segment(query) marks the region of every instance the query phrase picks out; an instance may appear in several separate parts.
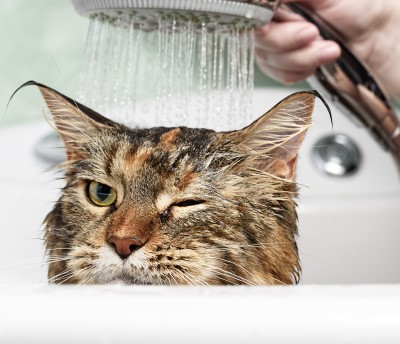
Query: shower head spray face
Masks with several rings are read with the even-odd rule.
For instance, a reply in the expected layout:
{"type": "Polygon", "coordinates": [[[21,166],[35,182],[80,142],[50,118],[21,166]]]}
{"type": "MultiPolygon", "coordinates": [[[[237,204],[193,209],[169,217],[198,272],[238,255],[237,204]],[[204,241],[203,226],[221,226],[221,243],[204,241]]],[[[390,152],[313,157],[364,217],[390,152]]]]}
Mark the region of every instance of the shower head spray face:
{"type": "Polygon", "coordinates": [[[232,130],[249,122],[254,76],[254,27],[270,22],[278,0],[72,0],[78,13],[90,17],[86,53],[86,61],[82,71],[78,97],[81,102],[119,122],[138,127],[161,126],[178,126],[203,127],[221,130],[232,130]]]}
{"type": "Polygon", "coordinates": [[[133,22],[135,26],[139,26],[145,30],[152,30],[157,28],[160,20],[176,20],[177,24],[187,22],[198,23],[199,29],[206,25],[208,30],[214,27],[232,26],[247,28],[260,26],[270,21],[278,4],[278,0],[104,0],[100,1],[92,0],[73,0],[74,5],[77,12],[84,16],[95,17],[112,23],[118,20],[120,26],[123,22],[127,25],[133,22]]]}

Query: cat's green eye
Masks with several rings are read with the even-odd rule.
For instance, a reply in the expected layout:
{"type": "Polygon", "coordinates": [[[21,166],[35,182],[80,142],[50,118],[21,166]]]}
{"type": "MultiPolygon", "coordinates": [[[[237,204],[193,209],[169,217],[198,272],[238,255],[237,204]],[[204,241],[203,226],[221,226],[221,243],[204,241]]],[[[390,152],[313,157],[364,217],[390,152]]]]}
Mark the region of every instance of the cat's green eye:
{"type": "Polygon", "coordinates": [[[88,188],[88,196],[91,201],[96,205],[105,207],[108,206],[112,205],[116,201],[117,195],[116,191],[108,185],[100,183],[95,181],[91,181],[88,188]]]}

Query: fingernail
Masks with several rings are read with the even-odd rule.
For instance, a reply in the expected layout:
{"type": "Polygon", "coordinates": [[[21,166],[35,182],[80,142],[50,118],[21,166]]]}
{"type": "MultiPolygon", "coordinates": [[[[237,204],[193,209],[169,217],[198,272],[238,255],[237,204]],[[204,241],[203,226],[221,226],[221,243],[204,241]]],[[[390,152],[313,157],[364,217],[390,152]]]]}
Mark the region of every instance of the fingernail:
{"type": "Polygon", "coordinates": [[[296,34],[296,38],[299,43],[304,43],[308,42],[317,37],[318,33],[318,30],[314,27],[310,26],[301,30],[296,34]]]}
{"type": "Polygon", "coordinates": [[[321,63],[328,62],[330,62],[335,59],[339,57],[340,53],[340,49],[337,44],[333,43],[325,43],[324,46],[320,47],[317,54],[318,58],[321,63]]]}

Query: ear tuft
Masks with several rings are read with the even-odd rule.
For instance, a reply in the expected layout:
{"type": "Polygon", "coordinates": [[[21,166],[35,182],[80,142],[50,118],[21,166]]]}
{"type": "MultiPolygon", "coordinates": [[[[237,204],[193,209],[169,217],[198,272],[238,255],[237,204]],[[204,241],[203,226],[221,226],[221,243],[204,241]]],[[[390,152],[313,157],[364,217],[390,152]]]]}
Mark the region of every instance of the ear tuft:
{"type": "Polygon", "coordinates": [[[102,116],[96,112],[66,96],[42,84],[34,83],[39,89],[49,109],[56,128],[64,143],[66,150],[68,160],[80,160],[85,158],[85,153],[82,149],[83,144],[92,140],[94,134],[99,131],[108,127],[115,126],[116,123],[102,116]]]}
{"type": "Polygon", "coordinates": [[[239,140],[239,144],[255,156],[256,168],[261,169],[274,174],[281,178],[294,180],[297,155],[306,133],[311,124],[311,119],[316,94],[312,91],[305,91],[292,94],[280,102],[264,115],[247,127],[237,132],[239,140]]]}

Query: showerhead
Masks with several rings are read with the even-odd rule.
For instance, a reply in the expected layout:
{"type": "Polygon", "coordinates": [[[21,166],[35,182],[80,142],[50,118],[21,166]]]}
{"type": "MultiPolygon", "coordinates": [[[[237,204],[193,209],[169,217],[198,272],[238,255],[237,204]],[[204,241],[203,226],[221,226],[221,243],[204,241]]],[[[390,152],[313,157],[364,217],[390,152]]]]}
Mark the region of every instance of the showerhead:
{"type": "Polygon", "coordinates": [[[72,0],[78,13],[90,18],[86,54],[87,58],[80,83],[79,100],[100,112],[105,112],[114,119],[133,126],[183,125],[228,130],[245,124],[250,113],[254,74],[254,28],[270,21],[278,4],[279,0],[72,0]],[[154,100],[149,106],[141,106],[146,99],[154,100]]]}
{"type": "Polygon", "coordinates": [[[145,30],[151,30],[157,27],[160,20],[167,19],[176,20],[178,24],[189,21],[193,23],[197,23],[199,27],[206,25],[208,29],[218,26],[227,26],[232,25],[244,27],[256,27],[268,23],[271,19],[278,4],[279,0],[73,0],[76,11],[82,15],[92,17],[96,17],[106,21],[112,22],[118,20],[122,23],[133,23],[145,30]]]}

